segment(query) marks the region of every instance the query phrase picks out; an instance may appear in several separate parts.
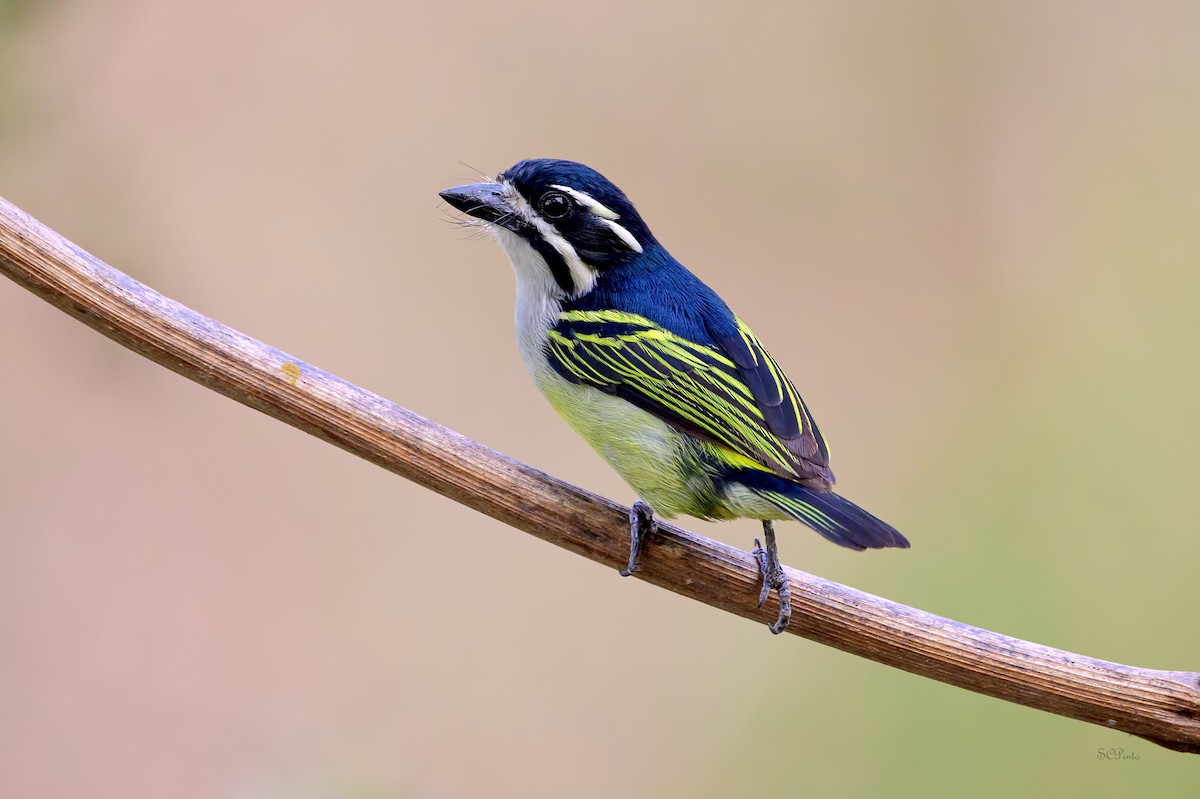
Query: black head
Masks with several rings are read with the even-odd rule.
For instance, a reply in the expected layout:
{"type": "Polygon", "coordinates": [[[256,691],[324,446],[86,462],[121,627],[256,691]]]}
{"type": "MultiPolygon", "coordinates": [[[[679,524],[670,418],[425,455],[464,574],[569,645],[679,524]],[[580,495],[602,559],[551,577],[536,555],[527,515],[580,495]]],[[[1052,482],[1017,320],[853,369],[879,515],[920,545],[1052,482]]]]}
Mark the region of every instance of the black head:
{"type": "Polygon", "coordinates": [[[456,209],[515,234],[542,255],[562,290],[569,295],[580,294],[595,280],[586,280],[588,272],[601,272],[627,263],[657,243],[624,193],[594,169],[575,162],[555,159],[523,160],[499,175],[494,182],[455,187],[439,194],[456,209]]]}

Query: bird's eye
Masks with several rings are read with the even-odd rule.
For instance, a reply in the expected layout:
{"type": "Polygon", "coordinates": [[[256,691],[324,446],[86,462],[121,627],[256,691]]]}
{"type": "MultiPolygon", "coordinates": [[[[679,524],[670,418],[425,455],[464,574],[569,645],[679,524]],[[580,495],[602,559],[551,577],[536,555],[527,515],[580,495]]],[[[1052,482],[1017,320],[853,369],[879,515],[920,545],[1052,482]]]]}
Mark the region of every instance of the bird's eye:
{"type": "Polygon", "coordinates": [[[571,211],[571,205],[570,201],[562,192],[552,191],[542,195],[538,202],[538,211],[544,217],[550,219],[557,219],[565,216],[571,211]]]}

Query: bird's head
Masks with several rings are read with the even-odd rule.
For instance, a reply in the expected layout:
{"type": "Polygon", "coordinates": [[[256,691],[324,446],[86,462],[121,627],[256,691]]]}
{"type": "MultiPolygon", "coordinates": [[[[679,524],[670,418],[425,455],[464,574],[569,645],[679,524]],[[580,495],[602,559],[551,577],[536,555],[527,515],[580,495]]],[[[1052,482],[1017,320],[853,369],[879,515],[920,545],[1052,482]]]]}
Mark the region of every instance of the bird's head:
{"type": "Polygon", "coordinates": [[[576,162],[553,159],[532,159],[519,162],[491,181],[456,187],[439,192],[441,197],[454,208],[488,225],[495,232],[520,274],[542,272],[541,278],[565,297],[577,297],[589,292],[604,271],[620,267],[657,244],[636,210],[621,190],[595,170],[576,162]]]}

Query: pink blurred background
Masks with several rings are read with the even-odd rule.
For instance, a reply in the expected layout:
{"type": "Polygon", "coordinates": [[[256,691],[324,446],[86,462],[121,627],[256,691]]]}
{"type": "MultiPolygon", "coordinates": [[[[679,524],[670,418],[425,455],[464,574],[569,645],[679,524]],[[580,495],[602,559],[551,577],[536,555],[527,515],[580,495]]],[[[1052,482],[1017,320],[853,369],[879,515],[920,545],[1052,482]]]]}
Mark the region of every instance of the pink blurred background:
{"type": "MultiPolygon", "coordinates": [[[[100,257],[177,300],[553,474],[627,503],[632,494],[552,412],[529,383],[512,344],[512,277],[501,251],[450,226],[435,192],[473,177],[531,156],[569,157],[596,166],[630,194],[662,241],[746,317],[798,384],[831,440],[840,487],[911,537],[911,552],[853,555],[791,525],[780,540],[788,564],[972,624],[1148,668],[1197,669],[1194,482],[1200,467],[1196,365],[1200,189],[1200,6],[1186,3],[802,4],[341,4],[60,0],[51,4],[6,2],[0,8],[0,194],[100,257]]],[[[116,346],[5,281],[0,288],[0,796],[27,797],[891,796],[1040,794],[1194,796],[1200,783],[1188,758],[1123,735],[969,694],[766,630],[609,572],[478,515],[186,381],[116,346]],[[1097,758],[1109,746],[1139,755],[1132,763],[1097,758]]],[[[749,549],[756,525],[684,522],[703,533],[749,549]]]]}

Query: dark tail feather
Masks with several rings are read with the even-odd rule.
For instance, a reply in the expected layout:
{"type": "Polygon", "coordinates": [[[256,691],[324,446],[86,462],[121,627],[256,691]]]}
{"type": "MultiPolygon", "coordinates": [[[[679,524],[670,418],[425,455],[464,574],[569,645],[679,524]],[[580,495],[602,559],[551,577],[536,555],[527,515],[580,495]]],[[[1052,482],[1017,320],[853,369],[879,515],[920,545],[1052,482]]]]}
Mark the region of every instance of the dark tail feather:
{"type": "Polygon", "coordinates": [[[815,491],[781,480],[778,489],[759,490],[760,495],[793,518],[809,527],[836,544],[856,550],[873,549],[889,547],[909,548],[909,541],[894,528],[848,500],[834,493],[815,491]]]}

